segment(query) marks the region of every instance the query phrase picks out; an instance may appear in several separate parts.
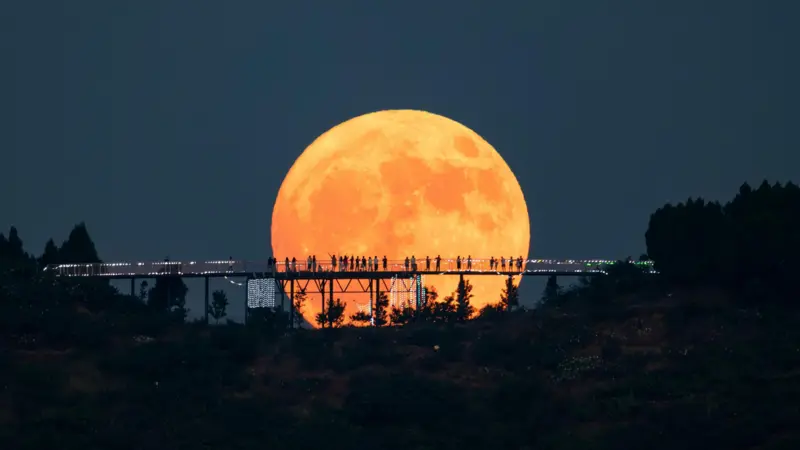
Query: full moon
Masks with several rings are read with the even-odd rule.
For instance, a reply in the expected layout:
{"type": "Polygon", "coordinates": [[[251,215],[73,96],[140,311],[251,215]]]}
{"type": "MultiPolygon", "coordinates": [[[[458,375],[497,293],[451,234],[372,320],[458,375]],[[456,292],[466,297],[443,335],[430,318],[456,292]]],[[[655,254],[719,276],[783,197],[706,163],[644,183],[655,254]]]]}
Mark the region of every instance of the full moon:
{"type": "MultiPolygon", "coordinates": [[[[527,256],[530,242],[530,226],[527,206],[517,179],[498,152],[478,134],[456,121],[429,112],[410,110],[388,110],[363,115],[339,124],[318,137],[297,159],[282,182],[273,211],[271,229],[272,254],[279,260],[295,257],[304,263],[308,255],[317,255],[318,264],[330,265],[330,255],[387,256],[389,260],[401,260],[414,255],[419,263],[440,254],[443,260],[471,255],[472,259],[527,256]]],[[[473,285],[472,305],[478,308],[498,301],[506,279],[502,276],[476,275],[464,277],[473,285]]],[[[425,276],[424,284],[436,288],[440,299],[456,291],[458,276],[425,276]]],[[[305,318],[311,322],[321,308],[320,296],[311,291],[305,306],[305,318]]],[[[368,294],[334,294],[348,303],[347,316],[357,311],[353,302],[368,303],[368,294]]]]}

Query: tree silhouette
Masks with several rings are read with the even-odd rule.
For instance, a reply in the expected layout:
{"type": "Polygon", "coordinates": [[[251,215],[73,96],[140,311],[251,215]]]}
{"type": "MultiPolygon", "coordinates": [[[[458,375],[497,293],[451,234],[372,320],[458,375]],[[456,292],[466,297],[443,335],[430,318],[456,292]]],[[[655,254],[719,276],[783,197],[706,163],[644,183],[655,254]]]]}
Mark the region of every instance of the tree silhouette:
{"type": "Polygon", "coordinates": [[[386,326],[389,322],[389,300],[388,296],[385,292],[381,292],[375,302],[375,306],[373,312],[374,326],[379,327],[386,326]]]}
{"type": "Polygon", "coordinates": [[[562,289],[558,282],[557,276],[552,275],[547,278],[547,281],[543,293],[541,297],[541,302],[546,303],[550,302],[558,298],[561,293],[562,289]]]}
{"type": "Polygon", "coordinates": [[[56,264],[60,263],[59,249],[52,238],[46,242],[44,250],[42,254],[39,258],[39,263],[40,267],[44,267],[51,264],[56,264]]]}
{"type": "Polygon", "coordinates": [[[168,276],[170,277],[161,277],[157,278],[153,286],[148,293],[148,305],[154,309],[163,311],[175,309],[185,309],[185,302],[188,288],[184,282],[180,277],[168,276]]]}
{"type": "Polygon", "coordinates": [[[741,186],[737,195],[722,207],[719,203],[692,199],[676,205],[667,204],[651,215],[646,234],[647,253],[666,281],[687,285],[712,283],[728,287],[742,297],[784,299],[795,298],[800,292],[800,286],[792,280],[800,267],[800,262],[795,256],[800,250],[800,188],[792,183],[772,185],[765,181],[755,190],[745,183],[741,186]]]}
{"type": "Polygon", "coordinates": [[[345,305],[343,301],[338,298],[334,300],[329,298],[326,303],[326,307],[324,312],[321,312],[316,315],[316,321],[319,326],[325,328],[337,328],[341,327],[344,321],[345,317],[344,313],[345,309],[345,305]]]}
{"type": "Polygon", "coordinates": [[[728,257],[729,232],[722,207],[716,202],[707,202],[702,199],[690,199],[685,203],[680,203],[675,206],[667,205],[652,214],[645,237],[648,256],[654,260],[657,269],[666,275],[671,281],[686,284],[693,284],[711,279],[719,279],[724,260],[728,257]]]}
{"type": "Polygon", "coordinates": [[[227,308],[229,304],[226,293],[221,290],[215,290],[212,294],[212,301],[209,307],[208,313],[214,318],[216,324],[218,324],[220,319],[224,318],[227,314],[227,308]]]}
{"type": "Polygon", "coordinates": [[[503,311],[511,311],[519,305],[519,297],[518,288],[516,284],[514,284],[512,277],[508,277],[506,280],[504,289],[501,292],[501,296],[500,303],[503,311]]]}
{"type": "Polygon", "coordinates": [[[146,302],[147,301],[148,291],[148,284],[146,280],[144,280],[140,283],[139,294],[139,298],[142,302],[146,302]]]}
{"type": "Polygon", "coordinates": [[[72,229],[67,239],[61,246],[58,251],[58,257],[59,263],[71,264],[86,263],[97,263],[102,262],[99,257],[94,243],[90,236],[87,227],[82,221],[72,229]]]}
{"type": "Polygon", "coordinates": [[[24,246],[22,241],[20,238],[16,227],[12,226],[9,231],[8,238],[7,238],[0,232],[0,264],[7,266],[17,267],[29,263],[29,257],[24,250],[24,246]]]}
{"type": "Polygon", "coordinates": [[[364,326],[370,324],[371,318],[369,313],[364,311],[358,311],[351,315],[350,318],[351,322],[355,323],[355,324],[364,326]]]}
{"type": "Polygon", "coordinates": [[[460,321],[466,321],[474,314],[474,308],[471,304],[471,300],[473,297],[472,290],[473,288],[469,280],[462,278],[459,282],[457,292],[455,293],[456,305],[456,319],[460,321]]]}
{"type": "Polygon", "coordinates": [[[425,286],[425,297],[420,305],[420,309],[417,313],[417,320],[429,322],[434,322],[436,305],[438,300],[438,293],[433,286],[425,286]]]}
{"type": "Polygon", "coordinates": [[[307,293],[305,289],[301,288],[296,292],[294,294],[293,305],[294,315],[292,320],[294,321],[293,326],[299,327],[303,324],[304,320],[304,312],[305,304],[307,300],[307,293]]]}
{"type": "Polygon", "coordinates": [[[390,321],[392,325],[404,325],[414,320],[415,315],[415,311],[411,306],[406,304],[398,307],[392,307],[390,315],[390,321]]]}

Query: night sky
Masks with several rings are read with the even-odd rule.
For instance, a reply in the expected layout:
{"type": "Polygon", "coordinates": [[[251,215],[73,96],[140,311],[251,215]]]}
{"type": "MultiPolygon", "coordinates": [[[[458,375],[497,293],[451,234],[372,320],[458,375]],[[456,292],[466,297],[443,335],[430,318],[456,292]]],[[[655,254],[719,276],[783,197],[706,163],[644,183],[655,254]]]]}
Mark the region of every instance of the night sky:
{"type": "Polygon", "coordinates": [[[75,223],[85,220],[103,260],[267,258],[272,205],[283,176],[303,149],[327,129],[352,117],[379,109],[422,109],[449,117],[477,131],[501,153],[516,175],[528,201],[532,230],[532,256],[560,258],[618,258],[643,253],[648,215],[664,203],[698,195],[727,201],[743,181],[800,179],[798,25],[799,3],[791,1],[696,0],[666,1],[353,1],[349,2],[187,1],[110,2],[108,1],[19,1],[3,6],[0,22],[3,68],[0,72],[0,229],[16,224],[28,249],[40,253],[48,237],[61,242],[75,223]]]}

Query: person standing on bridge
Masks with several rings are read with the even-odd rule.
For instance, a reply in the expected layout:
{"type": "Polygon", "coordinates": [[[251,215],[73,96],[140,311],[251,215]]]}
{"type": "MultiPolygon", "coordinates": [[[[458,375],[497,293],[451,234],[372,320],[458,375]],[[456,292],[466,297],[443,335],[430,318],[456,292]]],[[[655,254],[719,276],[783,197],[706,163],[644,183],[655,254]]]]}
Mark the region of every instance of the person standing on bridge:
{"type": "Polygon", "coordinates": [[[312,260],[310,254],[307,258],[306,265],[306,271],[312,271],[312,260]]]}
{"type": "Polygon", "coordinates": [[[467,270],[470,271],[472,270],[472,260],[471,255],[468,255],[467,260],[467,270]]]}
{"type": "Polygon", "coordinates": [[[520,255],[517,260],[517,267],[518,271],[522,272],[523,263],[523,259],[520,255]]]}
{"type": "Polygon", "coordinates": [[[378,270],[379,265],[379,261],[377,255],[375,255],[373,261],[374,262],[373,271],[377,272],[378,270]]]}
{"type": "Polygon", "coordinates": [[[387,257],[385,254],[382,260],[383,271],[387,271],[388,263],[387,257]]]}
{"type": "Polygon", "coordinates": [[[404,261],[405,271],[409,271],[410,266],[410,262],[409,257],[406,257],[404,261]]]}
{"type": "Polygon", "coordinates": [[[292,272],[296,272],[297,270],[297,262],[296,257],[293,257],[291,261],[292,272]]]}
{"type": "Polygon", "coordinates": [[[430,257],[428,256],[426,256],[426,271],[430,271],[431,261],[430,257]]]}
{"type": "Polygon", "coordinates": [[[334,271],[335,272],[337,268],[337,258],[335,255],[331,255],[331,263],[332,271],[334,271]]]}
{"type": "Polygon", "coordinates": [[[314,255],[312,255],[312,271],[316,272],[317,270],[317,263],[316,256],[314,255]]]}
{"type": "Polygon", "coordinates": [[[460,255],[458,255],[456,261],[456,265],[457,271],[460,271],[461,269],[461,260],[462,262],[460,255]]]}
{"type": "Polygon", "coordinates": [[[367,267],[367,261],[366,257],[362,255],[361,260],[361,269],[362,271],[366,271],[367,267]]]}
{"type": "Polygon", "coordinates": [[[372,257],[369,257],[368,260],[368,265],[369,269],[372,269],[373,265],[373,261],[372,257]]]}
{"type": "Polygon", "coordinates": [[[441,256],[439,255],[437,255],[436,259],[435,257],[436,272],[440,272],[441,260],[441,256]]]}
{"type": "Polygon", "coordinates": [[[289,259],[288,257],[285,258],[284,267],[284,272],[288,272],[290,268],[290,264],[289,259]]]}
{"type": "Polygon", "coordinates": [[[505,258],[501,256],[500,258],[501,270],[504,271],[505,271],[505,267],[506,263],[505,258]]]}
{"type": "Polygon", "coordinates": [[[354,271],[355,269],[355,257],[351,255],[349,258],[349,269],[350,271],[354,271]]]}
{"type": "Polygon", "coordinates": [[[514,259],[513,257],[509,257],[508,262],[508,269],[509,271],[513,271],[514,265],[514,259]]]}

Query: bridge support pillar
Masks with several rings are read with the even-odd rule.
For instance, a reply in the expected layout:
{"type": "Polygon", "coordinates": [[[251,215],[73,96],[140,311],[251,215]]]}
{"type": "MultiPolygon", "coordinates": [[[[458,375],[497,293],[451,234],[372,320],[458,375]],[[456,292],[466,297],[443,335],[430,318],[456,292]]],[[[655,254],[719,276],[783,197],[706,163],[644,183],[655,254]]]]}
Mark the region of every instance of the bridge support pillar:
{"type": "MultiPolygon", "coordinates": [[[[244,324],[247,325],[249,313],[248,296],[247,287],[246,289],[245,287],[244,302],[244,324]]],[[[249,283],[250,278],[246,276],[244,286],[246,287],[250,284],[249,283]]]]}
{"type": "MultiPolygon", "coordinates": [[[[329,282],[333,285],[333,279],[329,279],[331,280],[323,280],[320,282],[321,304],[321,310],[322,316],[324,319],[325,315],[325,301],[326,283],[329,282]]],[[[321,329],[325,327],[325,322],[323,321],[320,325],[321,329]]]]}
{"type": "MultiPolygon", "coordinates": [[[[380,298],[380,289],[381,283],[380,279],[375,279],[375,302],[376,308],[380,298]]],[[[374,309],[373,307],[372,316],[372,326],[376,326],[374,314],[374,309]]]]}
{"type": "Polygon", "coordinates": [[[331,303],[332,304],[333,304],[334,290],[334,283],[333,278],[330,282],[329,287],[329,299],[331,303]]]}
{"type": "Polygon", "coordinates": [[[463,298],[465,295],[465,288],[464,275],[462,272],[459,276],[459,284],[458,286],[460,298],[463,298]]]}
{"type": "Polygon", "coordinates": [[[285,310],[285,285],[278,281],[278,280],[275,276],[274,281],[280,292],[281,298],[280,302],[282,311],[283,310],[285,310]]]}
{"type": "Polygon", "coordinates": [[[134,277],[129,281],[131,281],[130,286],[130,295],[133,297],[137,296],[136,295],[135,288],[135,284],[136,278],[134,277]]]}
{"type": "Polygon", "coordinates": [[[380,282],[376,279],[370,279],[369,284],[369,312],[370,322],[369,320],[370,325],[374,325],[374,310],[373,287],[373,283],[376,282],[380,282]]]}
{"type": "Polygon", "coordinates": [[[289,296],[290,304],[289,308],[290,326],[293,326],[294,322],[294,289],[295,285],[293,277],[289,279],[290,287],[290,292],[289,296]]]}
{"type": "Polygon", "coordinates": [[[209,277],[205,276],[204,279],[204,310],[205,324],[208,325],[209,323],[209,277]]]}
{"type": "Polygon", "coordinates": [[[418,317],[419,315],[420,309],[423,301],[422,296],[423,289],[421,285],[422,281],[422,275],[418,274],[415,281],[415,295],[416,299],[415,312],[415,316],[418,317]]]}

